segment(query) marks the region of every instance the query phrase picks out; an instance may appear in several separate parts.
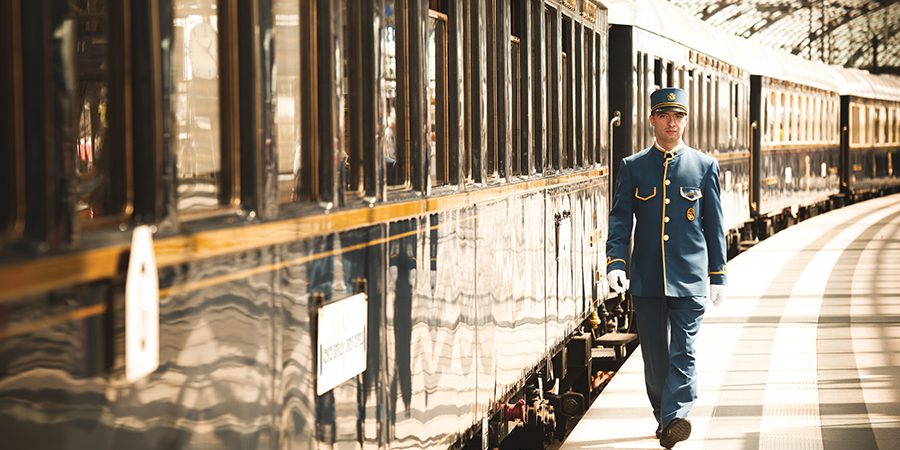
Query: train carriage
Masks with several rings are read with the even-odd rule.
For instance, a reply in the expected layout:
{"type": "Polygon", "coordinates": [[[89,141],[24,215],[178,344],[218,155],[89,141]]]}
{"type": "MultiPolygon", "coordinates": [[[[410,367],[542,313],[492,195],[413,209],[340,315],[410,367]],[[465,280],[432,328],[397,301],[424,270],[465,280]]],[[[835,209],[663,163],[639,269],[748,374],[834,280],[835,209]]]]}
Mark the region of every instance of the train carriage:
{"type": "Polygon", "coordinates": [[[886,192],[895,192],[900,186],[900,176],[895,169],[900,161],[898,154],[900,150],[900,82],[895,78],[876,76],[854,69],[838,69],[842,82],[841,86],[840,143],[842,157],[846,164],[841,182],[844,193],[854,198],[866,198],[886,192]]]}
{"type": "MultiPolygon", "coordinates": [[[[565,430],[566,419],[583,409],[592,392],[591,340],[596,330],[584,323],[608,297],[603,272],[610,175],[607,127],[607,11],[601,2],[414,0],[131,1],[57,0],[3,3],[2,118],[6,183],[0,210],[0,433],[9,448],[315,448],[334,445],[372,448],[495,447],[516,428],[530,436],[525,443],[538,449],[565,430]]],[[[612,309],[608,322],[627,330],[627,310],[612,309]]]]}
{"type": "Polygon", "coordinates": [[[750,209],[757,222],[757,235],[763,239],[775,231],[796,222],[799,215],[806,216],[830,209],[833,205],[833,199],[840,195],[839,174],[841,163],[838,145],[839,81],[834,68],[770,49],[748,41],[742,41],[741,49],[752,73],[751,82],[750,115],[753,122],[752,153],[754,179],[751,186],[750,209]]]}

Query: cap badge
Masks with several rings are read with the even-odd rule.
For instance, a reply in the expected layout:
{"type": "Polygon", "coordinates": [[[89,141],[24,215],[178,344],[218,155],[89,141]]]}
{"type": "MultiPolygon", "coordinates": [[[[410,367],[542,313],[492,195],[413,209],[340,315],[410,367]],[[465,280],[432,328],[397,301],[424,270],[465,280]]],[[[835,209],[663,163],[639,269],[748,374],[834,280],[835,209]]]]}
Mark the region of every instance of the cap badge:
{"type": "Polygon", "coordinates": [[[689,208],[686,213],[687,218],[689,221],[693,221],[695,219],[696,215],[694,208],[689,208]]]}
{"type": "Polygon", "coordinates": [[[669,93],[667,99],[670,101],[674,101],[676,97],[674,93],[669,93]]]}

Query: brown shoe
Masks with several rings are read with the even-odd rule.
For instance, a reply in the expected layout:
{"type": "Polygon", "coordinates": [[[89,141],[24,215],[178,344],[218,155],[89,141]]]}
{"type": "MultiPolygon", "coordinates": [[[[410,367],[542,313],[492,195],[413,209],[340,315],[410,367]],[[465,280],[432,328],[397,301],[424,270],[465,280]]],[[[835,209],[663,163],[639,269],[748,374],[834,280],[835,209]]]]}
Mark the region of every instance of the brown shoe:
{"type": "Polygon", "coordinates": [[[657,428],[655,432],[655,435],[657,439],[660,439],[662,435],[662,428],[660,423],[657,428]]]}
{"type": "Polygon", "coordinates": [[[690,437],[692,427],[689,420],[682,418],[676,418],[671,421],[662,432],[659,443],[664,448],[670,449],[677,443],[685,440],[690,437]]]}

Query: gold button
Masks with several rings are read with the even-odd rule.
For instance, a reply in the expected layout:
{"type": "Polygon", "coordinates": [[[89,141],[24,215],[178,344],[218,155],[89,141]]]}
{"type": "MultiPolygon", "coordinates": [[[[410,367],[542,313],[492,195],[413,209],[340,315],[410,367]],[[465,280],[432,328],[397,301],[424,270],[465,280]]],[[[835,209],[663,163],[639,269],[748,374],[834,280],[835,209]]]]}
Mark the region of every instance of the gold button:
{"type": "Polygon", "coordinates": [[[669,217],[665,217],[664,219],[665,223],[667,223],[671,220],[670,219],[669,217]]]}
{"type": "Polygon", "coordinates": [[[671,184],[671,180],[667,179],[665,181],[665,185],[669,185],[671,184]]]}
{"type": "Polygon", "coordinates": [[[664,241],[668,241],[669,238],[668,235],[664,235],[663,237],[664,241]]]}
{"type": "Polygon", "coordinates": [[[670,203],[670,199],[668,198],[665,199],[665,204],[669,204],[670,203]]]}

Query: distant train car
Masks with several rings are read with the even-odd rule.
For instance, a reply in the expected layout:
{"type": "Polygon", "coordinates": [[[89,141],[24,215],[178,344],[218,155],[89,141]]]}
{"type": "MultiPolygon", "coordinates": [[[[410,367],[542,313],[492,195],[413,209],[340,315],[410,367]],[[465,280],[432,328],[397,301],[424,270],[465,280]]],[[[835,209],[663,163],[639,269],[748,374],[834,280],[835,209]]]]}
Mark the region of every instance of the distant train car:
{"type": "Polygon", "coordinates": [[[742,235],[749,234],[749,187],[750,183],[749,114],[750,73],[742,67],[743,62],[735,51],[735,42],[722,32],[702,22],[666,1],[617,0],[610,3],[610,73],[610,110],[612,114],[621,113],[621,127],[613,129],[613,170],[617,172],[620,159],[653,145],[653,131],[649,121],[649,96],[654,90],[664,87],[677,87],[687,90],[690,100],[689,123],[684,134],[685,144],[718,158],[721,172],[723,211],[730,255],[737,253],[742,235]]]}
{"type": "Polygon", "coordinates": [[[607,11],[598,1],[255,1],[211,0],[108,2],[4,2],[0,19],[2,174],[0,233],[0,447],[37,449],[200,448],[212,449],[497,447],[515,429],[527,436],[522,447],[539,448],[565,431],[566,418],[581,412],[593,394],[592,340],[608,323],[627,331],[630,312],[611,303],[598,333],[592,314],[608,299],[603,266],[610,185],[607,105],[607,11]]]}
{"type": "Polygon", "coordinates": [[[763,238],[797,221],[798,215],[812,215],[832,208],[832,199],[840,194],[839,175],[841,164],[838,129],[839,107],[839,80],[834,68],[782,52],[776,51],[746,40],[736,38],[751,75],[750,115],[752,122],[752,150],[753,172],[750,195],[750,209],[757,222],[757,236],[763,238]]]}
{"type": "Polygon", "coordinates": [[[842,68],[837,71],[842,80],[841,88],[840,143],[842,157],[845,163],[841,181],[845,193],[853,199],[864,199],[876,194],[897,192],[900,187],[900,124],[900,79],[886,76],[877,76],[860,70],[842,68]]]}

